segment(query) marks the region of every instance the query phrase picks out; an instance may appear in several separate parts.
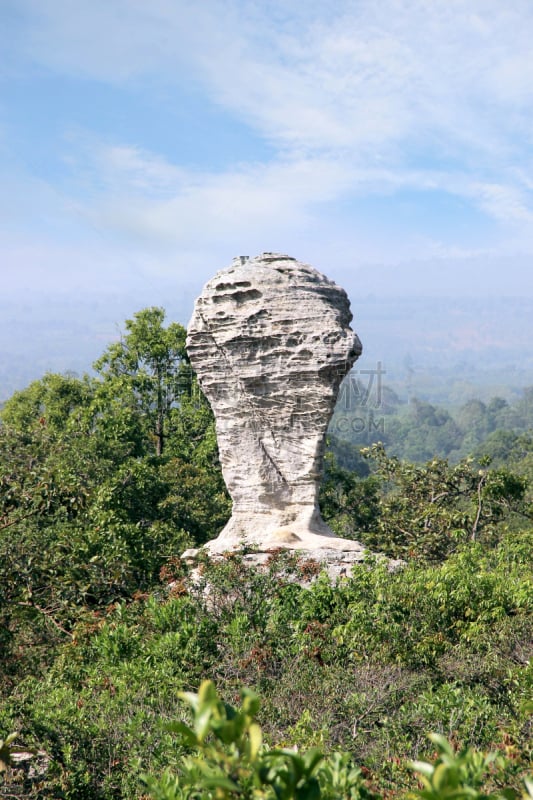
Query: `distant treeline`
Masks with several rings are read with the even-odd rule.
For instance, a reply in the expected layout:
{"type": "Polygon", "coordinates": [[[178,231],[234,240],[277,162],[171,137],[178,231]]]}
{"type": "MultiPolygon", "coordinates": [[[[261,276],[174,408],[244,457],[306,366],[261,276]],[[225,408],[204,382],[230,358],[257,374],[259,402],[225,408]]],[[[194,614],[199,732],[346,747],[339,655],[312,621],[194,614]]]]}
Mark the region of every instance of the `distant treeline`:
{"type": "Polygon", "coordinates": [[[350,465],[350,452],[357,453],[359,448],[381,441],[386,447],[389,454],[413,462],[425,462],[435,457],[446,458],[453,464],[470,455],[477,457],[488,456],[497,464],[513,460],[513,451],[527,443],[527,434],[533,430],[533,387],[525,388],[518,400],[510,402],[502,397],[493,397],[488,403],[475,398],[469,400],[456,409],[450,410],[413,397],[406,404],[390,386],[383,385],[379,368],[361,380],[352,374],[344,381],[329,431],[340,461],[347,467],[357,468],[358,458],[354,456],[350,465]]]}

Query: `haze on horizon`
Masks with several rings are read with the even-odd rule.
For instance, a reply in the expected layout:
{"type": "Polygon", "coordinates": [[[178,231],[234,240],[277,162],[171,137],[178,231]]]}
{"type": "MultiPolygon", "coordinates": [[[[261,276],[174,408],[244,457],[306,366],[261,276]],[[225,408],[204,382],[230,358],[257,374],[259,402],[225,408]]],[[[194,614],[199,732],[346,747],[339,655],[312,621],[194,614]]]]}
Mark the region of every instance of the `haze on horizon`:
{"type": "MultiPolygon", "coordinates": [[[[67,320],[95,297],[109,326],[149,303],[170,307],[184,324],[203,283],[238,254],[254,255],[266,250],[287,253],[312,264],[342,284],[356,305],[364,297],[533,298],[533,8],[527,0],[382,0],[341,0],[331,8],[316,0],[205,0],[197,4],[164,0],[94,0],[89,5],[58,0],[4,0],[0,8],[0,166],[0,255],[3,309],[27,325],[68,308],[67,320]]],[[[9,359],[16,350],[5,323],[0,329],[0,351],[9,359]]],[[[521,328],[531,334],[531,320],[526,303],[521,328]]],[[[34,338],[48,335],[36,322],[34,338]]]]}

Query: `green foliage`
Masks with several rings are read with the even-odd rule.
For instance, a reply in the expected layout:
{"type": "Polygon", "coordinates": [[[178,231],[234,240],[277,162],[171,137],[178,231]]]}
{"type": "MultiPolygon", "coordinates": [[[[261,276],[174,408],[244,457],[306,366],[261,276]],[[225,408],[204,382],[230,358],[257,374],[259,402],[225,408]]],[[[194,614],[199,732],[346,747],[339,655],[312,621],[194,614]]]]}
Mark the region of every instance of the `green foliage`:
{"type": "Polygon", "coordinates": [[[422,569],[413,565],[392,575],[388,574],[386,567],[375,568],[369,578],[362,568],[357,570],[349,587],[352,598],[348,622],[335,629],[336,639],[353,649],[355,658],[369,657],[373,654],[414,668],[434,666],[457,646],[467,646],[473,652],[485,655],[496,650],[500,627],[502,637],[508,634],[507,621],[530,617],[533,592],[530,571],[531,560],[529,556],[522,558],[519,554],[521,547],[533,546],[531,531],[524,541],[518,540],[518,553],[510,541],[488,555],[480,546],[466,548],[437,569],[429,567],[422,569]]]}
{"type": "Polygon", "coordinates": [[[0,440],[0,531],[29,519],[38,519],[41,523],[60,513],[71,520],[85,507],[90,482],[98,475],[98,466],[94,459],[94,453],[86,445],[84,431],[79,429],[79,410],[83,403],[89,403],[92,393],[90,381],[48,374],[40,381],[33,382],[28,389],[13,396],[4,406],[1,413],[0,440]]]}
{"type": "MultiPolygon", "coordinates": [[[[470,748],[490,748],[505,757],[505,766],[491,765],[488,792],[512,785],[516,793],[531,755],[531,725],[527,704],[533,693],[532,553],[531,508],[531,436],[525,431],[504,438],[495,427],[525,421],[528,409],[497,402],[470,407],[456,424],[492,436],[493,452],[452,465],[435,457],[424,465],[406,463],[375,446],[365,459],[353,445],[331,441],[340,461],[329,456],[320,501],[323,512],[337,532],[363,540],[372,549],[404,557],[408,564],[391,574],[385,562],[370,558],[333,587],[316,561],[294,553],[272,552],[261,569],[250,568],[246,551],[213,562],[202,561],[193,578],[176,554],[217,534],[231,509],[219,466],[213,416],[186,361],[183,328],[165,325],[162,309],[145,309],[126,323],[126,335],[104,353],[95,378],[47,375],[7,401],[0,416],[0,730],[15,731],[31,750],[43,752],[43,769],[10,767],[10,782],[28,798],[54,797],[81,800],[132,800],[143,795],[138,772],[162,775],[153,786],[165,796],[225,796],[230,784],[200,788],[183,783],[187,763],[200,782],[231,768],[228,780],[250,796],[357,797],[380,790],[386,798],[417,790],[405,759],[435,761],[426,737],[431,730],[450,739],[459,759],[470,748]],[[207,735],[186,713],[179,696],[212,679],[219,691],[205,689],[207,735]],[[254,687],[234,709],[241,685],[254,687]],[[179,738],[166,727],[173,719],[179,738]]],[[[447,416],[418,404],[418,427],[447,428],[447,416]]],[[[388,395],[386,414],[399,411],[388,395]]]]}
{"type": "MultiPolygon", "coordinates": [[[[453,739],[456,747],[491,748],[510,755],[512,768],[506,768],[506,782],[517,787],[531,755],[531,727],[525,704],[533,693],[532,532],[527,535],[509,534],[497,548],[488,551],[478,542],[439,565],[422,567],[414,563],[394,573],[370,561],[333,587],[322,574],[307,589],[292,581],[308,574],[309,566],[295,554],[274,554],[264,572],[247,566],[245,553],[204,565],[193,589],[180,562],[174,559],[162,571],[163,585],[130,601],[95,610],[77,623],[46,674],[13,687],[4,726],[19,730],[29,743],[44,750],[52,760],[45,782],[48,791],[101,800],[138,797],[138,760],[145,772],[162,775],[170,769],[170,792],[184,758],[201,757],[191,744],[173,736],[164,723],[176,720],[195,731],[180,705],[178,695],[210,677],[231,705],[243,684],[251,686],[262,699],[258,717],[263,733],[263,751],[298,745],[301,751],[318,747],[327,755],[320,769],[334,769],[332,751],[349,751],[353,769],[361,769],[367,789],[397,794],[414,787],[404,760],[430,756],[425,737],[432,730],[453,739]]],[[[210,717],[223,727],[229,719],[223,703],[210,717]]],[[[246,747],[246,735],[243,727],[239,753],[246,747]]],[[[202,741],[212,746],[211,733],[202,741]]]]}
{"type": "Polygon", "coordinates": [[[460,447],[463,434],[459,427],[449,412],[444,409],[436,407],[426,402],[414,398],[410,403],[408,414],[397,423],[391,445],[395,453],[401,453],[403,459],[416,462],[422,462],[434,457],[436,453],[442,453],[444,457],[448,457],[452,452],[460,447]]]}
{"type": "Polygon", "coordinates": [[[521,396],[512,404],[500,397],[494,397],[487,403],[475,399],[469,400],[458,408],[446,409],[412,396],[403,404],[389,386],[381,384],[370,377],[366,388],[350,375],[346,380],[330,427],[332,448],[340,465],[363,475],[357,458],[353,456],[353,450],[382,441],[389,454],[410,462],[423,463],[436,458],[447,459],[453,464],[473,454],[480,455],[489,454],[500,465],[508,459],[513,440],[523,435],[530,435],[533,428],[533,387],[525,388],[521,396]]]}
{"type": "MultiPolygon", "coordinates": [[[[431,734],[430,738],[437,750],[438,755],[434,763],[423,761],[415,761],[410,765],[417,775],[424,788],[410,793],[410,797],[422,800],[445,800],[453,798],[457,800],[518,800],[520,793],[512,788],[499,788],[488,793],[483,787],[489,782],[490,769],[494,766],[505,767],[505,761],[495,753],[484,753],[468,748],[456,753],[445,738],[437,734],[431,734]]],[[[524,783],[523,800],[532,796],[533,785],[526,779],[524,783]]]]}
{"type": "MultiPolygon", "coordinates": [[[[179,694],[192,707],[193,719],[191,727],[180,721],[168,724],[168,729],[177,734],[190,753],[184,754],[178,761],[175,772],[166,771],[159,779],[148,775],[140,776],[154,800],[185,800],[189,798],[228,800],[234,797],[285,800],[332,800],[380,797],[368,788],[361,769],[354,765],[348,753],[336,752],[329,756],[315,748],[302,753],[287,749],[269,749],[262,746],[262,732],[256,720],[260,699],[248,689],[241,690],[241,707],[237,709],[221,701],[212,681],[204,681],[197,694],[189,692],[179,694]]],[[[505,768],[505,759],[495,753],[483,753],[468,747],[456,753],[446,738],[438,734],[431,734],[430,739],[438,751],[434,762],[417,760],[408,765],[416,774],[421,787],[410,791],[409,798],[421,800],[518,800],[520,793],[509,786],[487,792],[486,788],[497,776],[491,767],[505,768]]],[[[524,798],[531,795],[532,785],[526,778],[524,798]]]]}
{"type": "Polygon", "coordinates": [[[366,456],[373,459],[376,465],[376,473],[381,479],[385,490],[378,503],[378,518],[376,524],[360,534],[361,540],[372,548],[400,558],[414,558],[432,561],[442,560],[467,541],[482,541],[489,545],[498,539],[500,523],[515,514],[520,514],[527,519],[531,514],[525,502],[527,480],[504,469],[477,469],[470,458],[452,467],[443,459],[434,459],[423,466],[400,461],[397,457],[389,457],[380,443],[362,451],[366,456]]]}
{"type": "Polygon", "coordinates": [[[193,798],[227,800],[235,796],[246,798],[269,798],[283,800],[317,800],[321,798],[368,798],[372,796],[364,785],[360,770],[351,765],[348,754],[337,753],[328,759],[316,748],[302,754],[290,749],[267,749],[262,747],[262,731],[255,718],[259,708],[259,697],[246,688],[241,693],[241,706],[238,710],[221,701],[212,682],[205,680],[197,693],[182,693],[181,697],[189,704],[193,712],[193,722],[191,728],[181,722],[171,723],[168,728],[179,735],[184,745],[192,750],[192,754],[184,756],[178,763],[176,777],[168,772],[160,779],[144,775],[143,780],[155,800],[183,800],[193,798]]]}
{"type": "Polygon", "coordinates": [[[174,323],[165,328],[162,309],[147,309],[126,322],[127,334],[122,341],[110,346],[98,364],[100,378],[47,375],[7,401],[0,414],[0,645],[4,653],[0,667],[0,687],[7,686],[30,671],[39,672],[54,656],[56,646],[71,636],[74,625],[92,611],[153,585],[164,562],[175,553],[215,535],[228,518],[229,502],[220,471],[212,414],[185,359],[184,329],[174,323]]]}
{"type": "Polygon", "coordinates": [[[127,333],[119,342],[112,344],[94,366],[104,379],[100,392],[100,401],[106,402],[110,398],[120,398],[125,407],[137,412],[144,421],[147,433],[153,437],[156,455],[161,456],[171,429],[171,412],[184,394],[190,391],[191,372],[188,366],[185,345],[186,330],[175,322],[164,328],[165,311],[161,308],[151,307],[136,313],[133,318],[125,321],[127,333]]]}
{"type": "Polygon", "coordinates": [[[348,470],[339,465],[334,454],[330,452],[326,454],[324,478],[321,485],[319,501],[321,512],[324,518],[337,535],[347,538],[357,538],[357,532],[362,529],[367,530],[373,527],[380,516],[379,480],[374,476],[362,478],[356,473],[348,470]]]}

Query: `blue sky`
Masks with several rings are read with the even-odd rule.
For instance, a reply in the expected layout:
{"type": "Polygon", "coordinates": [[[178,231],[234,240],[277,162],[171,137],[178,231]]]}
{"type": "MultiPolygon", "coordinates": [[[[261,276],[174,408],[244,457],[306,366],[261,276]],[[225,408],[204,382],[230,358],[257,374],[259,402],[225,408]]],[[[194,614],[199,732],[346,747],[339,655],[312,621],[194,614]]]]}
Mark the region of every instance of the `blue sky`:
{"type": "Polygon", "coordinates": [[[311,263],[343,284],[351,295],[381,291],[533,296],[533,5],[530,0],[343,0],[332,3],[312,0],[90,0],[0,0],[0,266],[4,294],[27,287],[69,293],[134,286],[142,299],[143,285],[188,286],[193,295],[209,277],[239,254],[254,255],[265,250],[284,252],[311,263]]]}

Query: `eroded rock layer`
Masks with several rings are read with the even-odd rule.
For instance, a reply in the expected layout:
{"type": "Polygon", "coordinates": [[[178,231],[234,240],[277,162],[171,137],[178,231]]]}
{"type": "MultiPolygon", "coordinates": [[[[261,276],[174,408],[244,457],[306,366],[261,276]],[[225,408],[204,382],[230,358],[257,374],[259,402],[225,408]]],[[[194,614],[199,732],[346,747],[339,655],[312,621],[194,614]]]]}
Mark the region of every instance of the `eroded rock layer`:
{"type": "Polygon", "coordinates": [[[359,340],[350,327],[352,317],[346,292],[313,268],[285,255],[265,253],[255,258],[240,257],[209,281],[198,299],[188,329],[187,348],[194,370],[215,414],[218,445],[224,478],[233,502],[233,515],[219,537],[208,545],[212,552],[227,550],[248,542],[264,549],[275,546],[355,549],[361,545],[334,536],[319,514],[317,498],[323,462],[326,431],[335,403],[340,383],[362,350],[359,340]]]}

